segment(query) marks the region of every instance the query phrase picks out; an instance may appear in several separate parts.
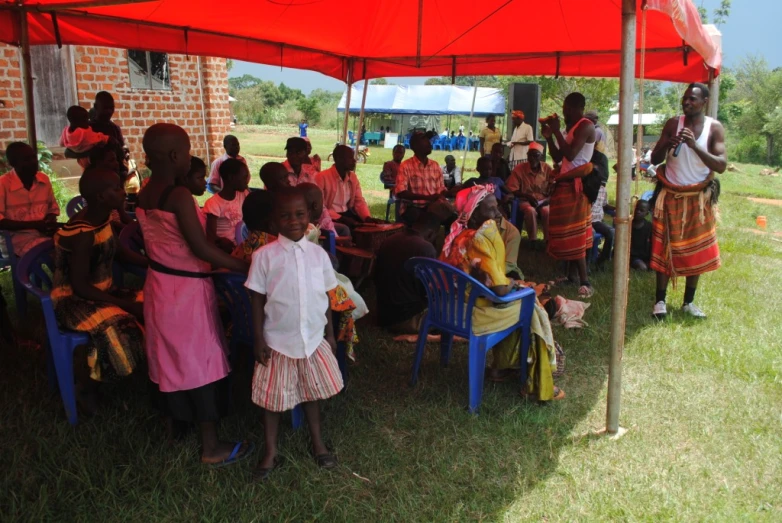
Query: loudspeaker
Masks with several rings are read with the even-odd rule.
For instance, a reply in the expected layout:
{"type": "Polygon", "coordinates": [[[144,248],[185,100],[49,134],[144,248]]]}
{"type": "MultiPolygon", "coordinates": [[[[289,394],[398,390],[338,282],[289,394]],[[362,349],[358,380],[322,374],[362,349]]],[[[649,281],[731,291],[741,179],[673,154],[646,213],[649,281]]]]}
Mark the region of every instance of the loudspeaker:
{"type": "Polygon", "coordinates": [[[514,129],[510,114],[515,110],[520,110],[524,112],[525,116],[525,122],[531,126],[533,130],[533,135],[537,141],[539,137],[539,126],[538,121],[540,110],[540,87],[538,84],[524,83],[512,83],[509,87],[508,100],[507,131],[507,140],[511,137],[514,129]]]}

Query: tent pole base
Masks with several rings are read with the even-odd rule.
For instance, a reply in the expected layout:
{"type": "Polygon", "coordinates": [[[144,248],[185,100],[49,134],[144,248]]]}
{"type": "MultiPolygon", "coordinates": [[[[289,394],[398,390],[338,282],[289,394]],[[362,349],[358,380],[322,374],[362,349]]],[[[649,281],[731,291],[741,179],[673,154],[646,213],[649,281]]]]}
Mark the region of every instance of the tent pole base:
{"type": "Polygon", "coordinates": [[[606,437],[611,440],[615,441],[619,439],[627,433],[629,429],[622,427],[618,427],[618,430],[614,433],[610,433],[606,428],[593,432],[592,435],[598,437],[606,437]]]}

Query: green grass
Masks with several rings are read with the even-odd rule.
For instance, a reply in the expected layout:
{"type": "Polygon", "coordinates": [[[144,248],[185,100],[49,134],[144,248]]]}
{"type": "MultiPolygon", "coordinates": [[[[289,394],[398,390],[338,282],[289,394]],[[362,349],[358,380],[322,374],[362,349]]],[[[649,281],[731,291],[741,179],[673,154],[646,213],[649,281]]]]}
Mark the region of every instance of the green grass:
{"type": "MultiPolygon", "coordinates": [[[[632,273],[624,357],[621,424],[631,430],[617,442],[589,435],[604,426],[610,315],[611,273],[598,273],[592,278],[597,291],[585,318],[590,327],[580,331],[554,330],[567,355],[567,375],[557,382],[568,393],[565,401],[543,408],[520,401],[515,384],[486,384],[480,416],[466,413],[467,381],[465,349],[457,345],[450,368],[439,368],[435,347],[428,349],[418,387],[408,388],[413,346],[395,343],[371,325],[372,317],[359,321],[361,341],[347,392],[325,404],[325,430],[343,466],[332,474],[319,471],[309,456],[306,431],[283,430],[281,447],[287,463],[268,485],[248,485],[250,464],[215,471],[198,465],[196,439],[167,447],[159,418],[148,406],[143,374],[109,388],[102,413],[72,429],[66,422],[60,400],[47,389],[42,353],[25,346],[0,349],[1,448],[0,511],[3,520],[220,521],[316,520],[331,521],[573,521],[640,520],[779,521],[782,517],[782,432],[780,425],[782,360],[778,297],[782,288],[782,237],[782,207],[749,203],[747,195],[772,197],[782,195],[782,179],[757,176],[758,166],[740,166],[743,172],[722,175],[720,238],[724,267],[703,277],[697,301],[711,316],[700,323],[675,312],[661,324],[650,320],[655,275],[632,273]],[[768,216],[768,234],[754,234],[756,214],[768,216]]],[[[260,411],[248,402],[248,369],[240,369],[234,383],[235,413],[222,424],[223,435],[262,442],[260,411]]],[[[264,148],[281,147],[286,134],[240,133],[244,150],[257,166],[264,148]]],[[[519,263],[528,278],[544,282],[554,272],[544,254],[523,251],[519,263]]],[[[358,167],[375,214],[386,202],[377,177],[377,164],[358,167]]],[[[42,339],[43,329],[31,299],[31,319],[21,330],[28,337],[42,339]]],[[[0,276],[7,301],[13,303],[8,272],[0,276]]],[[[669,305],[676,310],[684,289],[669,292],[669,305]]],[[[324,155],[328,132],[314,149],[324,155]]],[[[575,299],[575,288],[562,288],[564,296],[575,299]]],[[[373,289],[363,290],[372,309],[373,289]]],[[[388,158],[372,149],[372,161],[388,158]]],[[[639,181],[639,193],[651,186],[639,181]]]]}

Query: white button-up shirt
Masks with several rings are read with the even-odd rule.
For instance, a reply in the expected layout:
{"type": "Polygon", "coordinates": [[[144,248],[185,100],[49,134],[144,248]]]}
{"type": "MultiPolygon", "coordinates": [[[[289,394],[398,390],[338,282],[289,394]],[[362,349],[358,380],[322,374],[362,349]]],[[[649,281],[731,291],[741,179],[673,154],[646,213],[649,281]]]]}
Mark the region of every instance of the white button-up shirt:
{"type": "Polygon", "coordinates": [[[253,252],[251,269],[245,285],[249,290],[266,295],[264,334],[265,341],[272,349],[290,358],[299,359],[309,357],[323,340],[330,305],[327,293],[338,285],[330,260],[325,250],[302,237],[297,243],[281,235],[277,240],[253,252]]]}

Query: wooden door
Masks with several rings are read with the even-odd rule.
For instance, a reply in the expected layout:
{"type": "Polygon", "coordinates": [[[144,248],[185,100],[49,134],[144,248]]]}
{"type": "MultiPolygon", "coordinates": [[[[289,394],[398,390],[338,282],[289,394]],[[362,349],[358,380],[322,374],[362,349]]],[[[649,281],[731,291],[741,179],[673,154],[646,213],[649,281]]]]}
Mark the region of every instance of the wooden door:
{"type": "Polygon", "coordinates": [[[31,46],[32,71],[34,80],[34,92],[36,128],[38,140],[43,142],[50,147],[58,147],[61,133],[67,122],[66,112],[69,107],[76,104],[77,100],[75,87],[73,66],[70,47],[65,45],[61,50],[55,45],[45,45],[41,46],[31,46]]]}

